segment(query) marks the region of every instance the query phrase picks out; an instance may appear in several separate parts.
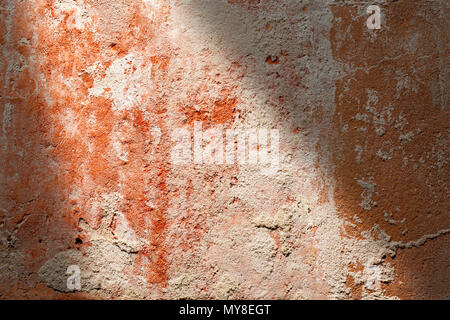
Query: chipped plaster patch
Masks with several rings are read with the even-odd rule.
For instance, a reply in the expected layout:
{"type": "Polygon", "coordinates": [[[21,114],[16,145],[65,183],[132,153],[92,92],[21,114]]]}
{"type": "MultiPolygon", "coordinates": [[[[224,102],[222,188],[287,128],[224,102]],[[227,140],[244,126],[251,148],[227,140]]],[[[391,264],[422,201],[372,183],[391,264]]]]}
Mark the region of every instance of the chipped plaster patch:
{"type": "Polygon", "coordinates": [[[376,206],[377,204],[376,202],[372,200],[372,195],[374,194],[376,185],[373,181],[374,177],[369,177],[368,181],[361,179],[357,179],[357,183],[365,190],[360,195],[362,200],[360,204],[360,207],[366,210],[371,210],[372,206],[376,206]]]}
{"type": "Polygon", "coordinates": [[[12,117],[12,113],[14,109],[14,105],[13,105],[9,103],[5,103],[3,111],[3,115],[2,130],[3,134],[6,140],[7,134],[7,130],[11,125],[12,117]]]}

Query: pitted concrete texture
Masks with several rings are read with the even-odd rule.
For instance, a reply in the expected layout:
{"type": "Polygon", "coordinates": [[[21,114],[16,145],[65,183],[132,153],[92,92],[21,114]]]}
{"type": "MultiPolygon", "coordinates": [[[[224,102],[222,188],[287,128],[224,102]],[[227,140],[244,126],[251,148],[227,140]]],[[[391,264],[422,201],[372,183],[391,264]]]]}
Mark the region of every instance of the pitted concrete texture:
{"type": "Polygon", "coordinates": [[[448,151],[449,1],[373,0],[382,10],[381,30],[368,30],[367,2],[353,1],[285,0],[0,0],[0,160],[0,298],[167,299],[444,299],[449,297],[449,180],[448,151]],[[183,128],[192,141],[196,123],[207,129],[276,129],[279,133],[278,172],[266,175],[256,166],[236,164],[174,164],[170,155],[177,143],[172,136],[183,128]],[[80,266],[81,290],[67,287],[67,267],[80,266]]]}

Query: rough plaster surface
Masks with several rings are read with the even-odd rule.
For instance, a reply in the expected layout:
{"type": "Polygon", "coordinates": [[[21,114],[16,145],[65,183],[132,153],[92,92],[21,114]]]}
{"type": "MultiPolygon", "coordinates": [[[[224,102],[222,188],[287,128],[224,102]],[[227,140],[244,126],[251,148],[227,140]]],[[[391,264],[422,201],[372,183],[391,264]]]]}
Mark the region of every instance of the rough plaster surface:
{"type": "Polygon", "coordinates": [[[0,298],[73,298],[156,299],[161,298],[370,299],[449,298],[449,186],[448,145],[449,1],[375,1],[383,10],[382,30],[368,30],[366,7],[357,1],[193,0],[0,0],[0,160],[0,298]],[[195,121],[202,121],[203,127],[279,129],[279,171],[269,177],[252,165],[175,165],[171,162],[172,134],[178,127],[193,131],[195,121]],[[81,269],[81,291],[72,292],[66,288],[66,267],[76,264],[81,269]]]}

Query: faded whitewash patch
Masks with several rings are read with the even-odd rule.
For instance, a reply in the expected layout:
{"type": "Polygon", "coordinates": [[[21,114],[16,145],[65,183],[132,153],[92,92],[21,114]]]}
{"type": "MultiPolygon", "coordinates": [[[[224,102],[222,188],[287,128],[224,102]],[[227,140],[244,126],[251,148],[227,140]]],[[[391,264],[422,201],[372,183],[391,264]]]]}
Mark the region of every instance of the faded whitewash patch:
{"type": "MultiPolygon", "coordinates": [[[[128,110],[142,104],[142,98],[152,86],[151,69],[151,62],[142,60],[137,54],[130,53],[124,57],[115,60],[105,72],[106,76],[102,77],[93,72],[94,79],[94,87],[89,89],[89,94],[95,97],[102,96],[113,99],[113,110],[117,111],[124,110],[128,110]]],[[[95,66],[92,70],[99,70],[95,66]]]]}

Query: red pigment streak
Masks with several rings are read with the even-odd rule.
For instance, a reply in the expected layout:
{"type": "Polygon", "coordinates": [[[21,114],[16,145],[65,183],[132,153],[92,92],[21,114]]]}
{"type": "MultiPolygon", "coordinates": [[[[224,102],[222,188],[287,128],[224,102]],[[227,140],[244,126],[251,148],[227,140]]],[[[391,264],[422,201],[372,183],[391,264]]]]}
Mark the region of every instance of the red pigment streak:
{"type": "Polygon", "coordinates": [[[225,98],[221,100],[216,102],[215,103],[215,108],[212,113],[212,120],[216,123],[218,124],[225,123],[233,119],[235,112],[235,108],[237,104],[237,99],[235,98],[225,98]]]}
{"type": "MultiPolygon", "coordinates": [[[[166,238],[165,234],[168,226],[166,215],[169,202],[169,194],[166,184],[167,175],[169,169],[165,169],[170,165],[166,161],[167,154],[160,150],[160,161],[149,163],[143,161],[144,150],[136,150],[137,152],[135,163],[129,163],[130,181],[126,184],[124,212],[128,221],[139,237],[146,239],[148,245],[138,252],[137,263],[136,267],[137,273],[142,265],[146,268],[146,278],[148,283],[153,284],[158,284],[166,288],[168,279],[167,273],[168,267],[167,256],[168,250],[165,244],[166,238]],[[157,193],[152,201],[154,206],[148,206],[148,196],[146,191],[149,186],[156,189],[157,193]]],[[[145,138],[147,130],[139,128],[136,135],[145,138]]]]}
{"type": "Polygon", "coordinates": [[[167,57],[162,57],[154,56],[150,58],[150,62],[151,61],[153,65],[158,65],[158,68],[161,70],[166,71],[169,65],[170,59],[167,57]]]}
{"type": "Polygon", "coordinates": [[[151,235],[149,241],[150,246],[153,252],[149,252],[145,251],[144,253],[150,261],[154,261],[152,269],[153,273],[148,280],[153,283],[162,283],[165,287],[168,281],[167,270],[168,268],[166,254],[164,246],[165,239],[164,234],[167,228],[166,214],[168,205],[168,193],[166,185],[167,172],[165,168],[161,168],[158,174],[158,189],[160,193],[157,206],[157,210],[151,212],[151,220],[152,224],[151,229],[151,235]]]}
{"type": "Polygon", "coordinates": [[[238,100],[234,97],[228,97],[229,91],[224,89],[221,93],[226,97],[215,101],[211,101],[207,99],[195,101],[191,105],[187,105],[179,109],[180,113],[184,113],[188,124],[192,126],[195,121],[200,121],[206,124],[211,123],[216,124],[220,124],[231,123],[234,119],[237,109],[238,100]],[[201,105],[204,106],[200,110],[196,110],[192,105],[201,105]]]}
{"type": "Polygon", "coordinates": [[[149,121],[145,120],[144,119],[142,111],[138,109],[134,109],[133,111],[134,117],[134,126],[141,129],[144,132],[148,131],[150,126],[150,125],[149,121]]]}

